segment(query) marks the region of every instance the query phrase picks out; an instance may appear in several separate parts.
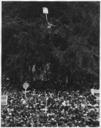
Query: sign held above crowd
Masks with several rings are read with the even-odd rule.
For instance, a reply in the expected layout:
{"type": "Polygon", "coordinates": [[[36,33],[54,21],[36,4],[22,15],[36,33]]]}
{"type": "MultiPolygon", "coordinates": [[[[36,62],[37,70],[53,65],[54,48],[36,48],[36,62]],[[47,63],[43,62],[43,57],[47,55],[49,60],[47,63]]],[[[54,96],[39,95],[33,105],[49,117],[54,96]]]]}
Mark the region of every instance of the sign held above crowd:
{"type": "Polygon", "coordinates": [[[27,98],[26,95],[26,94],[28,91],[27,90],[29,86],[29,84],[26,80],[26,82],[24,82],[23,87],[25,90],[24,95],[25,93],[25,100],[27,98]]]}
{"type": "Polygon", "coordinates": [[[23,87],[26,91],[29,86],[29,84],[30,83],[26,82],[23,84],[23,87]]]}
{"type": "Polygon", "coordinates": [[[54,25],[48,21],[48,16],[49,12],[47,7],[42,7],[43,13],[44,14],[45,14],[47,25],[48,30],[49,29],[54,26],[56,25],[54,25]]]}
{"type": "Polygon", "coordinates": [[[48,14],[49,12],[47,7],[43,7],[42,10],[43,8],[43,14],[48,14]]]}

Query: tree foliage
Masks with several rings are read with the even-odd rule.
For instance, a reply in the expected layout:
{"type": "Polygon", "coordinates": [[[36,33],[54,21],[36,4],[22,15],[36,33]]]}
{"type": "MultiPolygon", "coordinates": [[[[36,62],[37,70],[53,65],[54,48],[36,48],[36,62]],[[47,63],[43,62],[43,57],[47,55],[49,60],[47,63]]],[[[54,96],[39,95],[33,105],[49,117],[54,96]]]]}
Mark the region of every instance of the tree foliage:
{"type": "Polygon", "coordinates": [[[45,64],[49,62],[51,63],[52,80],[65,77],[68,75],[70,83],[74,84],[79,83],[79,85],[85,84],[85,79],[87,87],[89,82],[91,84],[97,81],[98,83],[99,75],[99,2],[2,2],[2,68],[2,72],[10,77],[12,81],[23,82],[29,75],[31,78],[31,69],[34,64],[45,64]],[[50,24],[51,23],[55,25],[50,28],[47,28],[47,24],[45,20],[45,16],[43,15],[41,10],[43,6],[49,7],[49,14],[48,16],[50,24]],[[89,77],[92,77],[90,82],[89,77]]]}

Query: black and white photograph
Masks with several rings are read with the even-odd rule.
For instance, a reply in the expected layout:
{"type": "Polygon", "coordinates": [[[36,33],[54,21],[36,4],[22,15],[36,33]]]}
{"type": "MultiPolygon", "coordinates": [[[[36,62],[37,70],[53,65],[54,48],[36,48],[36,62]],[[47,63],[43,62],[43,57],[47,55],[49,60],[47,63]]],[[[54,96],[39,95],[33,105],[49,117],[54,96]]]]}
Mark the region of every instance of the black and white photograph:
{"type": "Polygon", "coordinates": [[[1,59],[1,127],[100,127],[100,80],[99,76],[100,69],[99,65],[100,57],[100,1],[59,1],[1,1],[1,59]]]}

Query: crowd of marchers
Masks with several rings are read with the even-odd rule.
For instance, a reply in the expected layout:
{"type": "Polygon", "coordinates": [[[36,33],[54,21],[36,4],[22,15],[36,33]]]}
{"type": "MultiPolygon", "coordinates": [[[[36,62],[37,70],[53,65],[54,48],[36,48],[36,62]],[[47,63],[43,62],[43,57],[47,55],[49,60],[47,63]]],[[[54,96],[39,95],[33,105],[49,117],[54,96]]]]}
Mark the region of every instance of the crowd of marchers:
{"type": "Polygon", "coordinates": [[[61,127],[84,127],[86,126],[95,127],[99,126],[99,103],[100,102],[96,101],[96,97],[90,93],[90,89],[88,92],[82,93],[79,90],[75,91],[57,91],[55,90],[41,91],[33,89],[34,90],[28,90],[26,93],[26,97],[24,91],[18,91],[14,90],[10,92],[7,91],[6,93],[8,96],[8,98],[7,105],[2,105],[1,110],[1,126],[8,127],[43,127],[41,126],[52,127],[50,126],[56,127],[60,126],[61,127]]]}

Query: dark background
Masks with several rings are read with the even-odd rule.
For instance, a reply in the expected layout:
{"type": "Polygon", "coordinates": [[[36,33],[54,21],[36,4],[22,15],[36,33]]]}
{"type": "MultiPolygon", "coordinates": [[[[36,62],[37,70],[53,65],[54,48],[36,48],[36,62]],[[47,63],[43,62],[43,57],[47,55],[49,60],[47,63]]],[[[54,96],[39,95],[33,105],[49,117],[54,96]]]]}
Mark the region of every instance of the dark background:
{"type": "Polygon", "coordinates": [[[56,88],[61,89],[66,88],[83,89],[90,88],[94,86],[99,87],[99,22],[100,2],[2,2],[2,87],[7,85],[6,77],[10,77],[9,83],[9,87],[19,88],[22,87],[22,83],[26,80],[30,81],[31,87],[46,88],[56,88]],[[50,70],[51,74],[48,81],[37,81],[33,82],[32,78],[33,76],[31,70],[33,63],[40,67],[50,62],[51,66],[50,70]],[[48,29],[46,24],[45,15],[42,14],[42,7],[48,7],[49,11],[48,18],[49,18],[49,22],[56,25],[49,29],[48,29]],[[66,84],[65,79],[68,75],[68,84],[66,84]],[[60,84],[59,80],[63,81],[60,84]]]}

